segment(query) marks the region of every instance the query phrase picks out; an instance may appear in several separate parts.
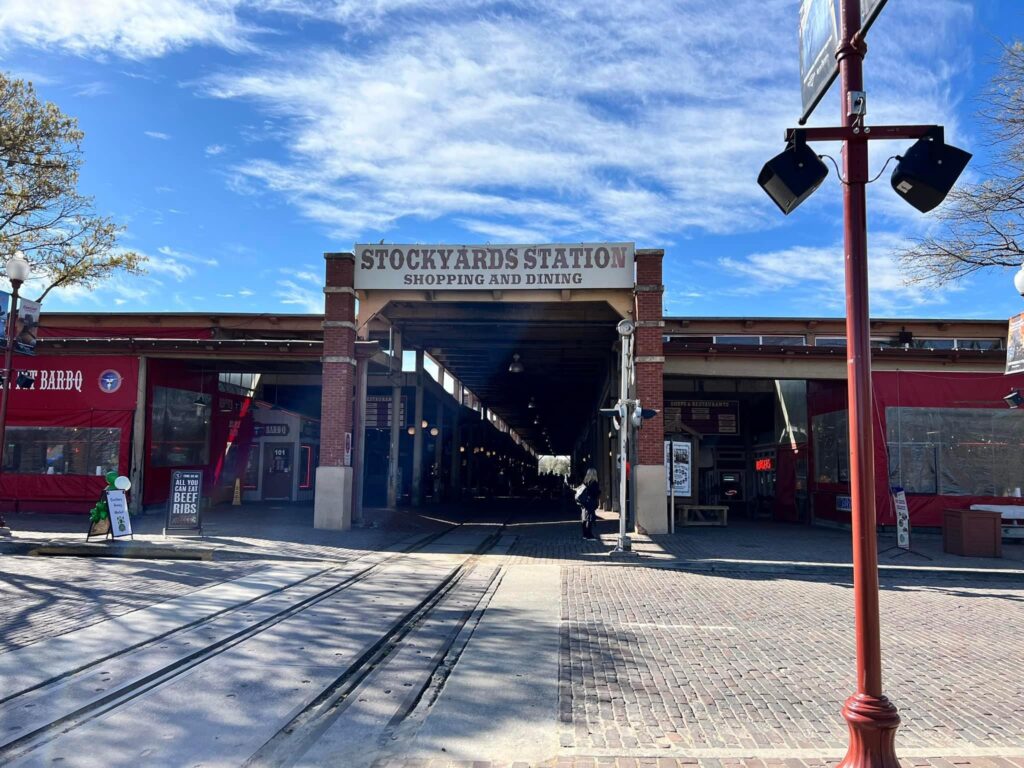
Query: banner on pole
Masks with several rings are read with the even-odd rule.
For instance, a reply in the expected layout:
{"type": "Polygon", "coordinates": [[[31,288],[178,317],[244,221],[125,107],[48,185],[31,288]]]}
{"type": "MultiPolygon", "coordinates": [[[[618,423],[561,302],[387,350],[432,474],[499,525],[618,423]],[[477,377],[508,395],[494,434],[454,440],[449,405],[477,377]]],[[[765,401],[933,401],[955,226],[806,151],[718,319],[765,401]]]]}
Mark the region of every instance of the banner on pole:
{"type": "Polygon", "coordinates": [[[1009,319],[1005,374],[1018,373],[1024,371],[1024,312],[1009,319]]]}
{"type": "Polygon", "coordinates": [[[22,300],[18,309],[17,324],[14,345],[14,351],[29,355],[35,355],[41,305],[38,301],[22,300]]]}
{"type": "Polygon", "coordinates": [[[836,79],[839,70],[835,55],[838,43],[835,0],[802,0],[799,17],[799,58],[803,115],[799,122],[804,123],[836,79]]]}

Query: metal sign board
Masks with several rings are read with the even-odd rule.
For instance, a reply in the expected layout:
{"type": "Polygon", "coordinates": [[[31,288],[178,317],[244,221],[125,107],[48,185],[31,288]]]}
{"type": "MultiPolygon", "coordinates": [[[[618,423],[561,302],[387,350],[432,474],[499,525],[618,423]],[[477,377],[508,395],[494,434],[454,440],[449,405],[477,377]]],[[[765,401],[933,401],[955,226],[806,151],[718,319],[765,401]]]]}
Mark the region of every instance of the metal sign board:
{"type": "Polygon", "coordinates": [[[165,531],[176,530],[195,530],[201,532],[202,470],[176,470],[172,472],[165,531]]]}
{"type": "Polygon", "coordinates": [[[571,244],[429,245],[361,244],[355,245],[356,267],[354,281],[356,290],[520,290],[553,289],[632,289],[634,282],[634,243],[576,243],[571,244]]]}
{"type": "Polygon", "coordinates": [[[1008,330],[1006,363],[1005,374],[1012,374],[1024,371],[1024,312],[1010,319],[1008,330]]]}
{"type": "Polygon", "coordinates": [[[835,54],[838,44],[838,33],[835,0],[802,0],[799,18],[799,57],[803,114],[799,121],[802,126],[837,78],[839,69],[835,54]]]}
{"type": "Polygon", "coordinates": [[[666,492],[668,496],[690,497],[692,492],[692,442],[684,440],[665,440],[664,444],[666,475],[667,483],[666,492]]]}

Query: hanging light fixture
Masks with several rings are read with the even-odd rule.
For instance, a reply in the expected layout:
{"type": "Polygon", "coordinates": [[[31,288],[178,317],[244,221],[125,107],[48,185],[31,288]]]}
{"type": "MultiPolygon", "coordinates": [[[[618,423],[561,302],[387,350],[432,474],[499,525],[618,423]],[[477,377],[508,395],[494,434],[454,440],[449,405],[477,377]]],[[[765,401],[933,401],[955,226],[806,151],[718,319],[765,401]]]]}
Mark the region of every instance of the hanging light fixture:
{"type": "MultiPolygon", "coordinates": [[[[535,398],[531,396],[528,403],[528,409],[535,409],[536,405],[535,398]]],[[[1022,270],[1024,270],[1024,267],[1022,267],[1022,270]]]]}
{"type": "Polygon", "coordinates": [[[520,355],[514,352],[512,361],[509,365],[508,370],[511,373],[516,374],[524,372],[525,368],[520,359],[520,355]]]}

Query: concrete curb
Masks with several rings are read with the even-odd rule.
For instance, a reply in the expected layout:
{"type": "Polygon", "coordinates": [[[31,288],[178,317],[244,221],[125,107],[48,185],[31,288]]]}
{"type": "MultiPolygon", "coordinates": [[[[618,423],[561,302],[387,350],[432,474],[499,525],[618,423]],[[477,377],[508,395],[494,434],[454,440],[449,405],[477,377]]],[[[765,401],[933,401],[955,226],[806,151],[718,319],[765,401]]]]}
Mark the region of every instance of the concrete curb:
{"type": "Polygon", "coordinates": [[[0,546],[0,552],[30,556],[101,557],[143,559],[213,561],[215,549],[207,547],[161,545],[148,542],[118,541],[99,543],[87,542],[79,543],[41,543],[19,542],[0,546]]]}
{"type": "MultiPolygon", "coordinates": [[[[852,579],[853,568],[851,564],[768,562],[690,561],[658,562],[641,560],[637,565],[701,573],[785,575],[811,575],[852,579]]],[[[879,576],[883,579],[888,576],[952,579],[978,581],[1024,581],[1024,570],[1004,569],[976,569],[879,565],[879,576]]]]}

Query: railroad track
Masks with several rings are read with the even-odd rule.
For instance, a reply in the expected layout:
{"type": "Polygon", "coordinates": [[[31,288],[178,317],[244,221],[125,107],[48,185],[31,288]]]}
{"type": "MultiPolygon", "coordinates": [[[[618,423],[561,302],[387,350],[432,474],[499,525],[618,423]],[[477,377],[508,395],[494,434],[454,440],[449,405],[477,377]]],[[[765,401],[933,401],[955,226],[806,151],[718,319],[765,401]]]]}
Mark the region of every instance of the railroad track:
{"type": "MultiPolygon", "coordinates": [[[[44,755],[37,751],[108,715],[126,711],[126,706],[162,687],[172,685],[193,670],[251,642],[285,622],[301,617],[336,600],[341,593],[370,584],[374,578],[464,526],[460,524],[418,540],[401,552],[392,553],[366,565],[360,564],[372,555],[312,573],[298,581],[237,604],[29,686],[0,699],[0,765],[31,763],[44,755]],[[118,664],[129,670],[123,681],[110,682],[118,664]]],[[[239,761],[252,765],[285,765],[285,755],[301,753],[344,710],[345,702],[353,690],[388,659],[403,638],[425,621],[475,568],[480,556],[498,543],[505,524],[484,538],[467,558],[450,569],[409,608],[372,645],[347,664],[283,726],[249,757],[242,755],[239,761]]]]}

